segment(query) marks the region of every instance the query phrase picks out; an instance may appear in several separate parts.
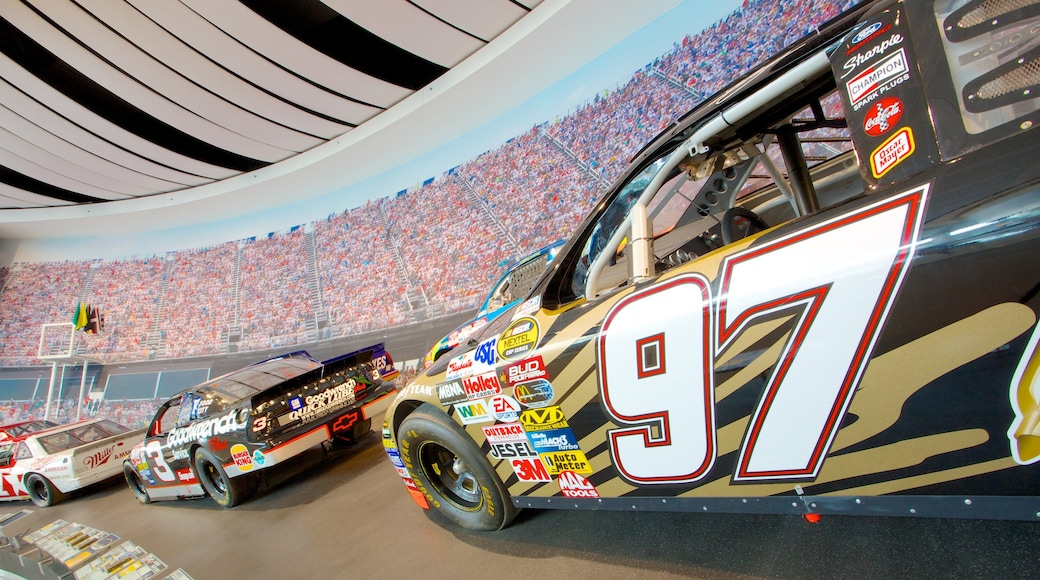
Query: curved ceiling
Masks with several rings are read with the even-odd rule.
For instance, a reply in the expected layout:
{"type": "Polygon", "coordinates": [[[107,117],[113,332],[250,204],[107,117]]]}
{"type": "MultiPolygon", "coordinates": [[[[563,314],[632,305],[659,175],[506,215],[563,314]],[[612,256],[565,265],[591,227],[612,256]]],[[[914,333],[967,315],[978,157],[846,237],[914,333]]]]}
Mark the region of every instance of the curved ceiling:
{"type": "MultiPolygon", "coordinates": [[[[676,4],[678,0],[648,2],[575,0],[66,0],[9,0],[0,4],[0,236],[11,239],[91,232],[89,217],[153,210],[215,198],[232,207],[240,200],[231,194],[289,173],[297,181],[323,162],[393,124],[428,107],[435,96],[435,80],[449,88],[483,74],[482,87],[505,74],[522,84],[527,74],[561,77],[546,61],[575,59],[563,66],[571,71],[593,57],[581,49],[601,52],[676,4]],[[586,31],[558,34],[599,18],[588,13],[593,6],[613,11],[601,38],[589,44],[586,31]],[[67,228],[70,219],[83,227],[67,228]]],[[[503,101],[498,106],[482,103],[491,116],[514,100],[483,98],[503,101]]],[[[337,186],[324,175],[315,190],[337,186]]],[[[272,206],[288,201],[270,193],[272,206]]]]}

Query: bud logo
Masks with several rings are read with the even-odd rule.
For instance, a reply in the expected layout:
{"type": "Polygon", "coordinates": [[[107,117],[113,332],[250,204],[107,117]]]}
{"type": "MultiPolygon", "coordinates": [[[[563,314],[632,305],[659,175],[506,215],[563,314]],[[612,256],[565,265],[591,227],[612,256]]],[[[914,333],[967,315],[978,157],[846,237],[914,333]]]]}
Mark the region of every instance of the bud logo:
{"type": "Polygon", "coordinates": [[[485,374],[468,377],[462,379],[462,384],[465,392],[469,400],[474,400],[501,393],[501,387],[494,373],[485,373],[485,374]]]}
{"type": "Polygon", "coordinates": [[[467,394],[459,380],[452,380],[447,382],[438,384],[436,388],[439,400],[442,406],[448,406],[468,400],[467,394]]]}
{"type": "Polygon", "coordinates": [[[912,133],[909,127],[904,127],[888,139],[871,154],[870,161],[872,173],[875,178],[879,178],[903,160],[910,156],[915,151],[915,145],[912,133]]]}
{"type": "Polygon", "coordinates": [[[517,385],[514,391],[514,395],[520,404],[532,409],[546,407],[551,403],[554,396],[553,386],[546,380],[540,379],[534,381],[517,385]]]}
{"type": "Polygon", "coordinates": [[[569,427],[562,411],[558,406],[552,406],[539,409],[532,409],[526,410],[521,413],[519,418],[525,427],[527,431],[534,431],[551,430],[569,427]]]}
{"type": "Polygon", "coordinates": [[[878,137],[889,131],[901,118],[903,111],[903,104],[898,98],[892,97],[884,97],[870,109],[867,114],[864,121],[864,131],[869,135],[873,137],[878,137]]]}
{"type": "Polygon", "coordinates": [[[515,360],[522,357],[534,349],[539,337],[539,331],[537,321],[532,318],[520,318],[509,325],[498,338],[498,354],[503,358],[509,360],[515,360]]]}
{"type": "Polygon", "coordinates": [[[516,422],[511,424],[487,426],[482,427],[485,437],[490,444],[513,442],[527,442],[526,434],[521,425],[516,422]]]}
{"type": "Polygon", "coordinates": [[[489,422],[492,420],[489,414],[484,400],[457,404],[455,408],[463,424],[471,424],[485,422],[489,422]]]}
{"type": "Polygon", "coordinates": [[[231,447],[231,455],[236,465],[240,471],[250,471],[253,467],[253,460],[249,452],[245,446],[241,444],[236,444],[231,447]]]}
{"type": "Polygon", "coordinates": [[[564,497],[575,498],[599,498],[600,496],[594,486],[584,477],[572,471],[567,470],[560,473],[558,481],[561,491],[564,497]]]}
{"type": "Polygon", "coordinates": [[[593,471],[584,453],[580,451],[568,451],[566,452],[558,452],[544,453],[540,454],[540,458],[546,469],[550,475],[558,475],[565,471],[571,471],[578,474],[591,474],[593,471]]]}
{"type": "Polygon", "coordinates": [[[520,409],[519,403],[511,397],[499,394],[492,397],[489,401],[490,408],[494,418],[499,421],[508,423],[517,421],[519,417],[520,409]]]}
{"type": "Polygon", "coordinates": [[[548,375],[541,355],[535,357],[518,362],[505,367],[502,377],[503,383],[510,387],[514,386],[518,384],[539,379],[547,379],[548,375]]]}

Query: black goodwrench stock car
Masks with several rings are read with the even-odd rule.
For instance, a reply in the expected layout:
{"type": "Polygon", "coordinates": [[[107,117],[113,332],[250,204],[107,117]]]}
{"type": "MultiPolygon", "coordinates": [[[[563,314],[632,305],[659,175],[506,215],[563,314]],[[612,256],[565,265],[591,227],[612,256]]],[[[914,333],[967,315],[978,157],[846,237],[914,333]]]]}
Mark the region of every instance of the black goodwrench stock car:
{"type": "Polygon", "coordinates": [[[256,489],[255,473],[296,456],[310,447],[333,439],[354,440],[370,431],[371,417],[385,412],[395,388],[391,381],[398,373],[389,354],[379,344],[320,363],[304,351],[293,352],[226,374],[184,391],[161,405],[147,430],[145,440],[136,446],[123,466],[127,483],[140,502],[208,495],[223,507],[233,507],[248,499],[256,489]]]}

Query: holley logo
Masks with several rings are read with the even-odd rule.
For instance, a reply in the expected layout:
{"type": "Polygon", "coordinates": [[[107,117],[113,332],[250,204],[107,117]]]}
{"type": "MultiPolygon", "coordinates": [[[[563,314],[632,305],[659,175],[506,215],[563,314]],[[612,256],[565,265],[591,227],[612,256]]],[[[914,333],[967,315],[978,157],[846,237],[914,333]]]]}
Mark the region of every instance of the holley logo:
{"type": "Polygon", "coordinates": [[[897,124],[901,117],[903,112],[903,104],[898,98],[892,97],[885,97],[871,107],[868,112],[865,118],[863,127],[865,132],[872,137],[878,137],[888,132],[891,128],[897,124]]]}

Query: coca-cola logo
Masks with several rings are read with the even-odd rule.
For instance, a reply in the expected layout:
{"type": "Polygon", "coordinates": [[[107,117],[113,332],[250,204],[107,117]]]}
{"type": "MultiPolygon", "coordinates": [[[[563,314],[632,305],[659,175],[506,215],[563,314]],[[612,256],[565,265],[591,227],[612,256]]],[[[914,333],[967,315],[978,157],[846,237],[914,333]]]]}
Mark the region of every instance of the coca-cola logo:
{"type": "Polygon", "coordinates": [[[877,137],[886,133],[897,124],[903,113],[903,104],[897,97],[884,97],[869,109],[864,121],[864,131],[869,135],[873,137],[877,137]]]}

